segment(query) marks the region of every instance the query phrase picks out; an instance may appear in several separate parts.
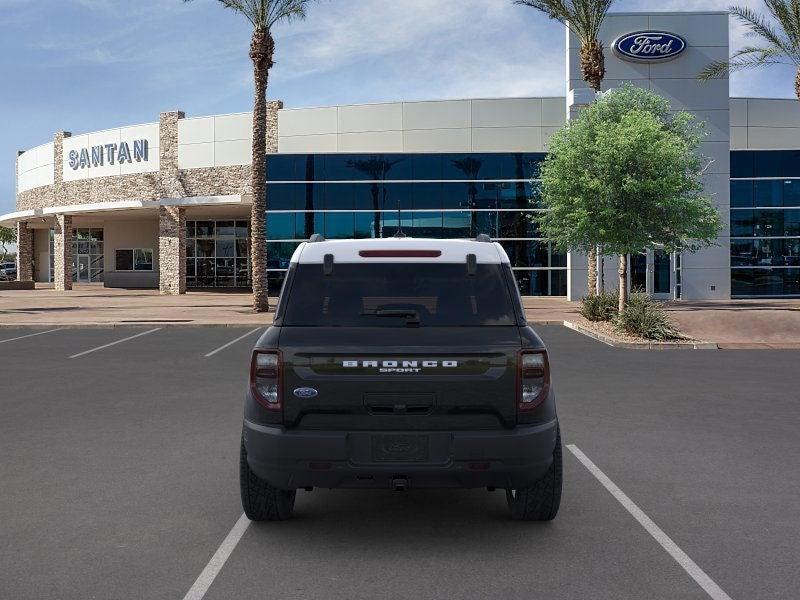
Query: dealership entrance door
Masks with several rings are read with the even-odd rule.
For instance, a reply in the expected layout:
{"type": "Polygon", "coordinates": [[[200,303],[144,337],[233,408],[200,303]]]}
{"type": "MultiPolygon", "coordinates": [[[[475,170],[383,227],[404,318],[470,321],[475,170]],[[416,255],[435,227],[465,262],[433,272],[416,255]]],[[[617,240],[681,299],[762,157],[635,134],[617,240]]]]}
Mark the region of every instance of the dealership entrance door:
{"type": "Polygon", "coordinates": [[[102,282],[104,278],[104,230],[99,228],[78,228],[74,230],[73,247],[73,280],[77,282],[89,283],[94,282],[102,282]]]}
{"type": "Polygon", "coordinates": [[[631,292],[644,292],[656,299],[665,300],[679,297],[679,287],[675,288],[679,283],[679,275],[673,267],[675,263],[674,256],[661,249],[649,249],[640,253],[629,255],[628,262],[628,284],[631,292]]]}

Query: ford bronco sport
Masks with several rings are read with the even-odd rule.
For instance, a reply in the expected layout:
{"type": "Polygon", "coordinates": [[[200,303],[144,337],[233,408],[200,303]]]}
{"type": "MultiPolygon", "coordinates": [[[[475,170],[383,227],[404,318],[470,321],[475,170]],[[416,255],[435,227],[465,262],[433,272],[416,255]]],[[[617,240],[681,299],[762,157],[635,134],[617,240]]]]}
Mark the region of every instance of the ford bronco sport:
{"type": "Polygon", "coordinates": [[[562,482],[562,449],[546,347],[526,321],[520,296],[505,250],[482,235],[475,241],[408,238],[326,241],[317,236],[294,251],[272,324],[260,338],[253,352],[245,408],[240,463],[241,498],[246,515],[252,520],[282,520],[290,517],[298,488],[376,488],[395,489],[445,487],[505,489],[512,517],[521,520],[551,520],[559,510],[562,482]]]}

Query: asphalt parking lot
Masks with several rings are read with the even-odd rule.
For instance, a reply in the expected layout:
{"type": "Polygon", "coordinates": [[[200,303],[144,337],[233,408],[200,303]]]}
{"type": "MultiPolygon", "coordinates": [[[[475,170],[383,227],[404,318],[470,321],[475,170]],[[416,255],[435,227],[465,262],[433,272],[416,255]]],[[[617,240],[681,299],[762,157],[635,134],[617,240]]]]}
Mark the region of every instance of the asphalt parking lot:
{"type": "Polygon", "coordinates": [[[538,328],[550,348],[565,449],[565,488],[559,518],[545,525],[510,521],[501,491],[299,491],[295,519],[284,523],[251,523],[221,565],[218,552],[241,515],[237,473],[242,399],[250,348],[259,333],[251,328],[161,328],[36,330],[0,329],[0,598],[184,598],[200,576],[208,598],[504,598],[735,598],[797,598],[800,580],[800,351],[630,351],[611,348],[556,325],[538,328]],[[634,518],[634,510],[600,482],[604,475],[659,529],[654,533],[634,518]],[[717,587],[704,589],[697,581],[697,570],[717,587]],[[600,476],[576,457],[580,454],[592,462],[600,476]],[[682,554],[669,554],[666,536],[682,554]]]}

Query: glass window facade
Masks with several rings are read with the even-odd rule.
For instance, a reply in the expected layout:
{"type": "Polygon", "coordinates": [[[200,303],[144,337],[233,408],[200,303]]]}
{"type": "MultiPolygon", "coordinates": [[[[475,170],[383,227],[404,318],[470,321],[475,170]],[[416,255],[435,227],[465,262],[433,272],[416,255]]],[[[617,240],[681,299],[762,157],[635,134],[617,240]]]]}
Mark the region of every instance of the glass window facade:
{"type": "Polygon", "coordinates": [[[764,296],[800,296],[800,150],[778,151],[731,151],[731,277],[733,297],[764,296]]]}
{"type": "Polygon", "coordinates": [[[267,211],[268,268],[271,290],[281,284],[292,254],[298,245],[317,232],[329,239],[393,237],[400,228],[408,236],[438,238],[472,238],[482,233],[488,234],[506,248],[522,294],[566,296],[566,255],[555,251],[542,237],[531,217],[539,210],[538,191],[535,182],[544,153],[472,153],[468,154],[280,154],[267,156],[267,211]]]}
{"type": "Polygon", "coordinates": [[[250,227],[248,221],[236,220],[220,220],[216,221],[187,221],[186,243],[187,287],[193,288],[204,287],[247,287],[251,286],[250,265],[250,227]]]}

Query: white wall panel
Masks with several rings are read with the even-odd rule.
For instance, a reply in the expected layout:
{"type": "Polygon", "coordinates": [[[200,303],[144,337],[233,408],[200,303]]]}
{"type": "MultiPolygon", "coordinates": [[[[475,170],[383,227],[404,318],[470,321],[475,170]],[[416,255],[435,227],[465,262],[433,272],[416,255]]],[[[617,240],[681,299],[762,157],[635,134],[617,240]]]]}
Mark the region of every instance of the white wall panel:
{"type": "Polygon", "coordinates": [[[252,143],[252,113],[239,113],[235,114],[223,115],[214,117],[214,142],[220,142],[238,140],[245,140],[252,143]]]}
{"type": "Polygon", "coordinates": [[[705,124],[705,131],[707,135],[704,141],[715,142],[720,141],[728,143],[730,135],[729,111],[725,110],[716,110],[712,111],[692,111],[696,117],[697,121],[705,124]]]}
{"type": "Polygon", "coordinates": [[[338,133],[345,133],[399,131],[403,129],[403,112],[402,103],[387,103],[385,104],[374,104],[343,106],[339,107],[338,116],[338,133]]]}
{"type": "Polygon", "coordinates": [[[338,133],[338,107],[328,107],[326,108],[289,109],[279,110],[278,129],[279,136],[292,136],[305,135],[334,134],[338,133]]]}
{"type": "Polygon", "coordinates": [[[17,161],[17,173],[20,174],[30,170],[38,166],[37,162],[36,151],[35,149],[31,149],[18,156],[17,161]]]}
{"type": "Polygon", "coordinates": [[[281,153],[330,153],[338,151],[338,135],[334,133],[330,134],[279,137],[278,144],[278,151],[281,153]]]}
{"type": "MultiPolygon", "coordinates": [[[[137,162],[134,158],[132,162],[126,162],[119,165],[119,174],[123,175],[141,173],[151,173],[159,171],[160,158],[157,147],[154,152],[151,147],[149,154],[149,160],[137,162]]],[[[94,166],[92,169],[91,177],[97,177],[94,166]]],[[[132,147],[130,152],[133,152],[132,147]]]]}
{"type": "MultiPolygon", "coordinates": [[[[695,47],[690,45],[678,59],[665,62],[653,67],[653,72],[657,70],[658,78],[684,78],[695,79],[700,72],[713,61],[723,61],[728,59],[728,50],[727,46],[721,47],[695,47]]],[[[709,83],[722,80],[710,80],[709,83]]]]}
{"type": "Polygon", "coordinates": [[[30,149],[17,157],[17,190],[21,192],[38,187],[54,184],[54,144],[50,142],[30,149]]]}
{"type": "MultiPolygon", "coordinates": [[[[649,77],[650,69],[650,65],[617,60],[606,61],[606,78],[610,80],[647,80],[649,77]]],[[[580,69],[579,64],[570,63],[570,78],[578,79],[582,79],[582,75],[580,69]]],[[[605,53],[607,56],[613,54],[610,44],[611,40],[609,39],[605,48],[605,53]]]]}
{"type": "Polygon", "coordinates": [[[129,141],[136,139],[148,139],[150,148],[158,148],[159,144],[159,123],[150,123],[119,128],[119,132],[121,140],[129,141]]]}
{"type": "Polygon", "coordinates": [[[711,80],[706,82],[702,82],[693,77],[682,79],[651,79],[651,90],[667,98],[670,102],[673,110],[729,110],[729,100],[728,93],[729,83],[728,79],[711,80]]]}
{"type": "Polygon", "coordinates": [[[731,126],[742,126],[746,127],[748,124],[748,99],[742,98],[730,98],[730,122],[731,126]]]}
{"type": "Polygon", "coordinates": [[[515,128],[473,128],[473,151],[482,152],[543,152],[542,135],[542,129],[537,127],[515,128]]]}
{"type": "Polygon", "coordinates": [[[730,145],[732,150],[744,149],[748,148],[748,127],[731,127],[730,138],[730,145]]]}
{"type": "MultiPolygon", "coordinates": [[[[116,176],[122,173],[120,165],[115,157],[114,164],[111,163],[104,148],[103,153],[103,165],[97,166],[93,166],[89,169],[86,169],[88,177],[93,177],[116,176]]],[[[89,148],[101,145],[112,144],[119,146],[121,138],[121,129],[113,129],[89,134],[88,135],[88,144],[89,148]]],[[[132,137],[125,137],[126,142],[131,143],[132,137]]],[[[67,157],[66,152],[63,156],[67,157]]]]}
{"type": "Polygon", "coordinates": [[[729,32],[728,15],[722,12],[694,13],[650,14],[647,28],[654,30],[663,30],[677,34],[686,39],[689,46],[722,46],[727,47],[729,43],[729,32]]]}
{"type": "Polygon", "coordinates": [[[773,128],[761,127],[748,127],[748,147],[752,149],[795,149],[800,148],[800,128],[772,127],[773,128]]]}
{"type": "Polygon", "coordinates": [[[252,143],[248,140],[232,140],[230,141],[222,141],[214,143],[214,162],[216,167],[225,166],[244,165],[251,164],[252,160],[252,143]]]}
{"type": "Polygon", "coordinates": [[[404,128],[408,130],[421,129],[466,128],[471,127],[471,104],[469,100],[455,100],[452,101],[412,102],[403,104],[404,118],[404,128]]]}
{"type": "Polygon", "coordinates": [[[214,116],[207,117],[182,119],[178,120],[178,140],[179,146],[186,144],[209,143],[214,142],[214,116]]]}
{"type": "Polygon", "coordinates": [[[721,300],[726,300],[730,298],[731,292],[730,279],[730,267],[710,267],[708,268],[683,268],[682,273],[682,297],[686,299],[721,300]]]}
{"type": "Polygon", "coordinates": [[[542,100],[538,98],[511,98],[507,99],[472,100],[472,127],[537,127],[542,125],[542,100]]]}
{"type": "Polygon", "coordinates": [[[730,145],[728,140],[721,142],[703,142],[700,146],[699,150],[702,155],[714,162],[708,167],[707,173],[712,174],[721,174],[727,176],[730,172],[730,145]]]}
{"type": "Polygon", "coordinates": [[[542,125],[546,127],[560,127],[566,122],[566,101],[565,97],[556,97],[552,98],[542,98],[542,125]]]}
{"type": "Polygon", "coordinates": [[[55,166],[63,171],[63,181],[74,181],[87,179],[89,175],[89,168],[77,169],[77,170],[70,168],[67,162],[69,154],[73,150],[80,153],[81,149],[88,147],[89,136],[86,134],[69,137],[63,140],[62,148],[64,164],[55,166]]]}
{"type": "Polygon", "coordinates": [[[32,178],[29,171],[17,173],[17,191],[20,192],[26,191],[37,186],[32,183],[32,178]]]}
{"type": "Polygon", "coordinates": [[[795,99],[791,100],[779,99],[748,99],[748,119],[747,124],[751,127],[800,127],[800,103],[795,99]]]}
{"type": "Polygon", "coordinates": [[[343,133],[338,136],[338,144],[339,152],[403,152],[403,136],[402,131],[375,131],[373,132],[351,133],[343,133]]]}
{"type": "Polygon", "coordinates": [[[418,130],[408,130],[403,132],[404,152],[469,152],[472,148],[472,133],[470,129],[440,129],[418,130]]]}
{"type": "Polygon", "coordinates": [[[64,181],[72,181],[98,177],[114,176],[127,174],[155,172],[159,170],[159,127],[157,123],[152,123],[105,130],[65,138],[63,142],[63,164],[54,166],[61,169],[64,181]],[[91,149],[98,146],[102,146],[103,164],[74,169],[69,166],[69,154],[73,151],[80,153],[84,148],[88,151],[91,159],[91,149]],[[148,144],[147,160],[141,160],[137,161],[134,157],[134,141],[145,139],[148,144]],[[131,161],[121,164],[118,158],[119,145],[126,143],[130,149],[131,161]],[[106,144],[116,144],[116,149],[113,164],[111,162],[106,148],[106,144]]]}
{"type": "Polygon", "coordinates": [[[179,169],[205,168],[214,166],[214,145],[212,141],[207,143],[179,144],[178,149],[178,163],[179,169]]]}

